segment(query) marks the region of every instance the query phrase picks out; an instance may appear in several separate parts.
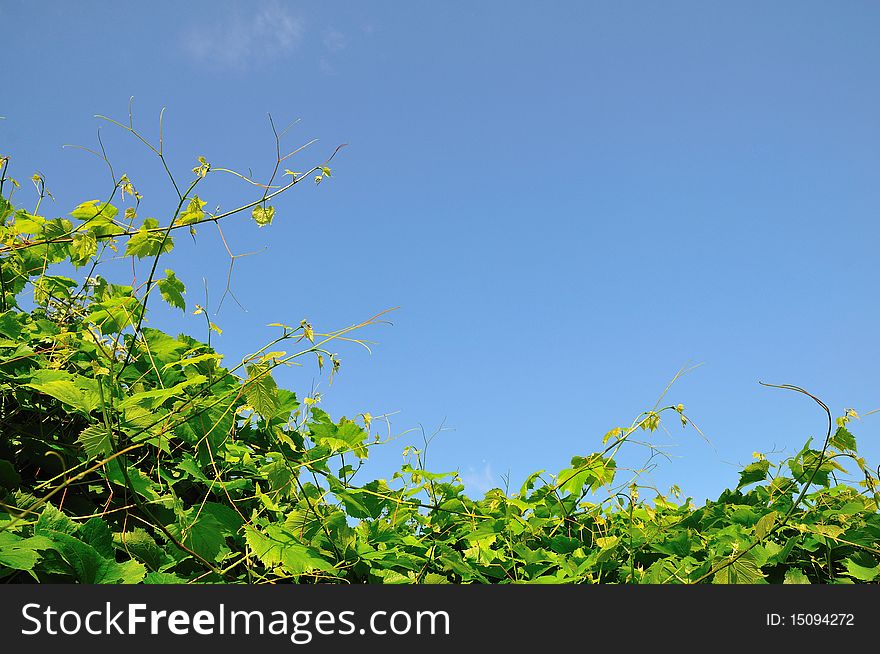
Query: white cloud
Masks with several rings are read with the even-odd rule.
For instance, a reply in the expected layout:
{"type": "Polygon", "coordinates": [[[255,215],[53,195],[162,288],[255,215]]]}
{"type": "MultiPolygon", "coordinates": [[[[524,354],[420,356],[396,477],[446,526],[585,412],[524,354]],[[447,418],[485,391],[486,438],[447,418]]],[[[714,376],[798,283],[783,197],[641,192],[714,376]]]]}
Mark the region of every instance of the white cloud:
{"type": "Polygon", "coordinates": [[[276,1],[244,6],[253,6],[254,10],[245,14],[238,10],[212,21],[206,21],[188,30],[183,36],[183,47],[197,63],[241,70],[285,56],[295,49],[302,40],[304,32],[304,21],[276,1]]]}
{"type": "Polygon", "coordinates": [[[323,43],[326,49],[330,52],[338,52],[345,49],[347,42],[345,34],[333,28],[325,29],[323,36],[323,43]]]}
{"type": "Polygon", "coordinates": [[[466,472],[460,475],[465,486],[466,492],[474,492],[483,495],[488,491],[499,486],[495,480],[495,476],[490,463],[484,461],[482,468],[476,469],[471,465],[466,472]]]}

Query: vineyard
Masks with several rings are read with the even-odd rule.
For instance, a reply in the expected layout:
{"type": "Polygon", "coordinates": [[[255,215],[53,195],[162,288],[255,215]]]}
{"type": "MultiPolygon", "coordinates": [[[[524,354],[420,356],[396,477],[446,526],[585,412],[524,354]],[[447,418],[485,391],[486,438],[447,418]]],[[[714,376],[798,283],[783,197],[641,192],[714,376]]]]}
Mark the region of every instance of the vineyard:
{"type": "Polygon", "coordinates": [[[149,307],[163,301],[178,311],[204,315],[206,335],[217,329],[204,309],[187,301],[185,282],[172,270],[175,239],[234,217],[268,229],[277,217],[272,199],[300,184],[315,184],[331,176],[331,156],[303,173],[290,171],[277,133],[277,159],[270,179],[260,182],[197,157],[184,176],[171,175],[163,151],[129,124],[111,121],[140,141],[164,166],[177,199],[161,221],[140,216],[141,196],[134,181],[121,174],[100,200],[86,200],[59,218],[41,215],[47,184],[35,174],[36,199],[26,201],[10,156],[0,160],[0,578],[4,583],[165,584],[193,583],[490,584],[510,583],[723,584],[825,584],[876,582],[880,577],[880,529],[878,471],[858,455],[852,409],[837,416],[815,396],[793,385],[777,388],[803,396],[805,411],[824,410],[822,437],[805,442],[795,455],[775,461],[758,453],[717,499],[698,507],[675,488],[663,493],[617,471],[618,454],[665,423],[692,427],[683,405],[657,406],[595,438],[595,451],[578,453],[565,470],[536,472],[511,489],[492,489],[480,499],[469,497],[458,474],[425,470],[422,445],[406,447],[404,464],[388,479],[364,479],[371,448],[389,446],[371,414],[336,418],[322,410],[317,399],[279,387],[272,374],[278,367],[306,361],[327,375],[340,374],[336,347],[357,347],[359,330],[384,320],[383,313],[339,329],[324,330],[308,322],[275,326],[278,337],[227,368],[209,341],[147,327],[149,307]],[[235,174],[253,193],[232,210],[211,214],[199,192],[205,178],[235,174]],[[101,275],[109,256],[138,267],[140,283],[101,275]]]}

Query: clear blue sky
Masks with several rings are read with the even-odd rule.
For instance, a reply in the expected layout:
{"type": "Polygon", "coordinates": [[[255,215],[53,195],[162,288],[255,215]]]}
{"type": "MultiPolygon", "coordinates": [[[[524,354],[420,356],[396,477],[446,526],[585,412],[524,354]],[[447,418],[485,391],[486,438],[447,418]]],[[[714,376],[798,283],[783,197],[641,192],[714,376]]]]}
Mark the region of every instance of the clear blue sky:
{"type": "MultiPolygon", "coordinates": [[[[0,92],[0,147],[23,180],[40,169],[57,201],[44,212],[61,216],[81,201],[105,196],[108,175],[98,162],[61,144],[95,145],[96,112],[123,119],[132,94],[137,124],[153,138],[162,106],[169,162],[185,177],[198,155],[265,176],[274,156],[267,111],[281,124],[300,117],[286,144],[321,139],[297,160],[303,169],[347,141],[326,183],[298,188],[277,202],[275,224],[261,231],[243,218],[226,228],[234,252],[263,251],[237,261],[232,285],[248,312],[228,300],[215,320],[224,330],[216,345],[233,362],[272,336],[271,321],[337,328],[397,305],[392,325],[364,334],[378,342],[372,355],[342,346],[343,370],[330,388],[313,367],[284,371],[278,381],[303,394],[316,382],[332,415],[394,412],[393,429],[452,427],[431,445],[429,468],[460,469],[475,493],[497,484],[509,470],[514,487],[533,469],[560,470],[573,455],[595,451],[604,433],[650,407],[674,373],[689,362],[704,364],[673,387],[666,399],[683,403],[715,447],[674,425],[653,438],[675,455],[648,478],[664,488],[676,482],[699,502],[737,483],[737,465],[750,462],[753,450],[794,450],[823,431],[823,414],[804,397],[759,387],[757,380],[803,385],[841,413],[846,406],[865,412],[880,407],[877,281],[880,193],[880,5],[872,2],[672,3],[349,2],[33,3],[1,1],[4,80],[0,92]]],[[[202,302],[204,275],[216,307],[229,263],[216,233],[204,228],[196,245],[182,238],[169,263],[189,287],[188,302],[202,302]]],[[[126,172],[147,196],[142,214],[167,219],[168,191],[156,161],[124,134],[107,127],[101,132],[118,172],[126,172]]],[[[862,448],[876,464],[880,458],[880,413],[853,426],[862,448]]],[[[204,337],[201,316],[157,312],[153,325],[204,337]]],[[[411,434],[373,454],[371,474],[384,477],[397,465],[411,434]]],[[[231,178],[203,193],[211,207],[251,197],[231,178]]]]}

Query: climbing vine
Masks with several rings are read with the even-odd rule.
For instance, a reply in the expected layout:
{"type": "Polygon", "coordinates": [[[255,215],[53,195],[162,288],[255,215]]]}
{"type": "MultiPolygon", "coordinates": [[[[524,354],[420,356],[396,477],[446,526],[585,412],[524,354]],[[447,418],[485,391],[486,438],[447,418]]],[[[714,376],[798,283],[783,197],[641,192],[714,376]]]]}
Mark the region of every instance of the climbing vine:
{"type": "Polygon", "coordinates": [[[775,461],[760,453],[716,500],[697,506],[674,487],[665,493],[641,483],[640,475],[616,466],[622,448],[638,447],[667,421],[693,428],[682,405],[657,406],[596,439],[596,451],[577,454],[563,471],[533,473],[519,487],[489,490],[482,498],[469,497],[458,474],[424,469],[426,442],[404,449],[405,463],[390,478],[365,480],[371,448],[389,446],[381,421],[368,413],[334,419],[320,408],[319,398],[278,387],[275,369],[308,360],[328,376],[340,372],[338,348],[362,345],[360,330],[383,321],[383,313],[340,329],[321,331],[305,320],[293,325],[276,324],[277,336],[233,366],[225,367],[209,336],[218,330],[205,307],[188,303],[185,282],[170,267],[176,238],[206,225],[220,230],[228,218],[246,216],[262,229],[277,220],[273,199],[305,182],[318,183],[331,176],[332,156],[300,173],[285,166],[302,148],[282,155],[282,133],[272,125],[277,155],[269,179],[262,181],[198,157],[183,177],[172,173],[161,142],[151,142],[129,122],[106,119],[135,138],[160,162],[176,199],[161,220],[141,216],[142,196],[128,175],[117,175],[103,148],[95,151],[115,181],[102,198],[87,200],[57,218],[43,215],[49,193],[42,175],[31,178],[37,195],[31,211],[21,205],[10,156],[0,157],[0,580],[7,582],[156,583],[833,583],[876,582],[880,577],[878,473],[858,453],[850,409],[837,418],[818,398],[795,386],[777,387],[803,396],[826,413],[827,431],[822,442],[807,441],[795,455],[775,461]],[[205,336],[173,335],[148,326],[149,309],[157,302],[205,317],[205,336]],[[217,175],[235,176],[251,194],[233,209],[212,212],[200,194],[204,179],[217,175]],[[107,258],[128,260],[140,273],[140,284],[102,274],[107,258]]]}

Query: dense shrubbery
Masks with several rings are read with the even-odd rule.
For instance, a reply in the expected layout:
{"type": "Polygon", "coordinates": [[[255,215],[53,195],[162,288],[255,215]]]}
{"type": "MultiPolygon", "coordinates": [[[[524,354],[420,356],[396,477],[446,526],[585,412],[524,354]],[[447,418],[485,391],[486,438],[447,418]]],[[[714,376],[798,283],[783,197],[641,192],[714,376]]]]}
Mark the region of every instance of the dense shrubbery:
{"type": "MultiPolygon", "coordinates": [[[[390,479],[359,482],[370,448],[381,444],[369,414],[333,420],[316,403],[275,385],[272,369],[309,355],[332,375],[339,363],[328,343],[353,339],[352,331],[377,320],[322,334],[307,323],[278,327],[280,336],[233,368],[224,368],[212,346],[186,335],[173,336],[143,324],[148,300],[185,310],[184,286],[173,271],[158,265],[172,250],[177,231],[248,212],[260,227],[271,223],[275,211],[268,201],[305,179],[319,181],[331,174],[326,162],[305,173],[278,174],[285,159],[280,150],[274,173],[253,200],[223,214],[210,214],[196,192],[205,177],[220,172],[200,157],[186,186],[171,177],[180,201],[163,223],[138,217],[140,195],[126,175],[118,178],[107,200],[83,202],[66,217],[49,219],[15,205],[9,158],[0,159],[0,522],[0,579],[5,582],[158,583],[274,582],[407,583],[839,583],[876,581],[880,576],[877,475],[858,455],[848,412],[834,423],[829,411],[826,440],[778,463],[761,456],[742,470],[737,486],[701,507],[639,486],[638,477],[618,480],[615,459],[636,433],[655,431],[666,416],[689,425],[682,405],[655,408],[605,435],[599,451],[572,458],[570,467],[554,475],[532,474],[515,493],[494,489],[478,500],[468,497],[457,474],[425,471],[422,450],[407,447],[407,463],[390,479]],[[150,276],[137,289],[96,275],[96,263],[109,251],[145,264],[150,276]],[[857,472],[856,480],[840,481],[846,467],[857,472]],[[60,274],[57,266],[79,272],[77,280],[60,274]]],[[[40,202],[46,193],[42,178],[34,176],[40,202]]],[[[162,149],[147,145],[165,163],[162,149]]]]}

